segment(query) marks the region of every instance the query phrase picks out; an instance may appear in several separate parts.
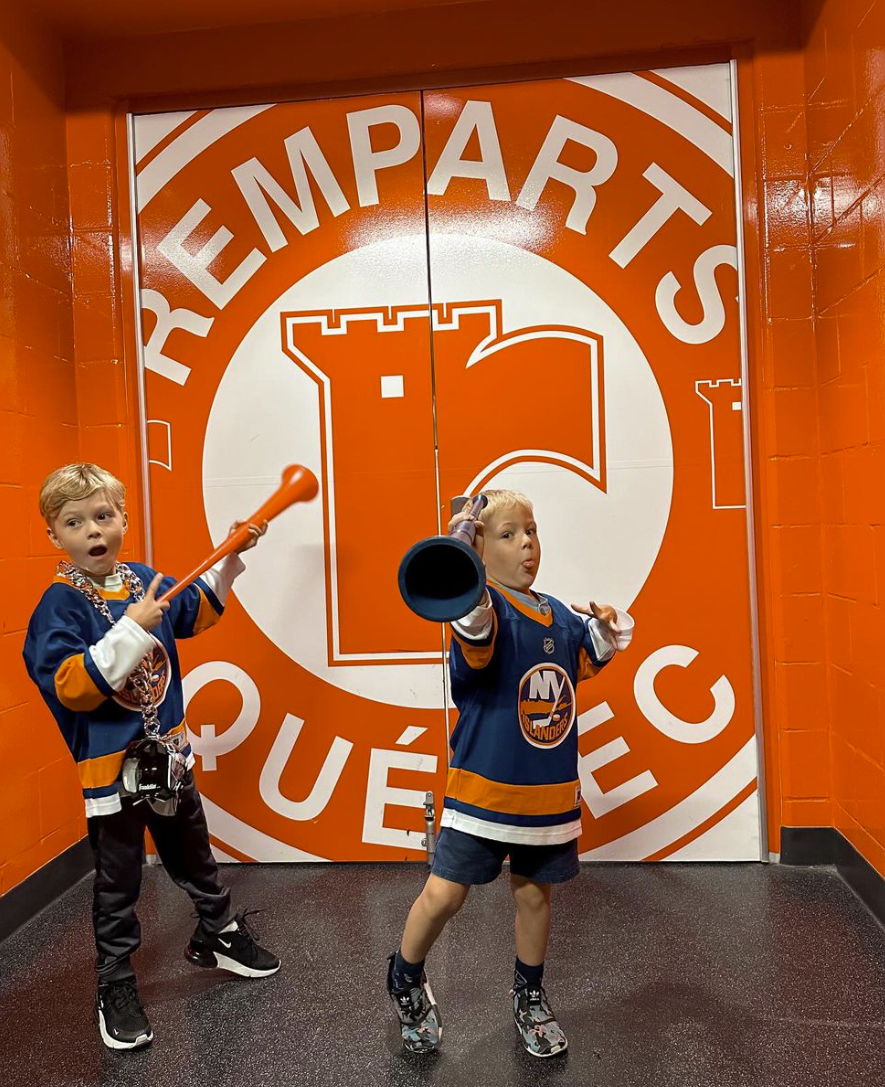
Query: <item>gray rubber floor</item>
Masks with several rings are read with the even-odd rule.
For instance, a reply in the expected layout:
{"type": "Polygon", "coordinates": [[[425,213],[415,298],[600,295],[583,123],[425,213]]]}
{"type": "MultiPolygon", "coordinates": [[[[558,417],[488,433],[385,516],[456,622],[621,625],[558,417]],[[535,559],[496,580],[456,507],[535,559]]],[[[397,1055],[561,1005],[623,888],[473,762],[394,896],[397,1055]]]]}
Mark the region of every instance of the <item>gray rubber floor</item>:
{"type": "Polygon", "coordinates": [[[885,934],[832,871],[749,865],[589,867],[555,895],[554,932],[544,981],[572,1044],[566,1057],[543,1061],[531,1058],[517,1044],[507,993],[512,977],[512,911],[507,880],[476,890],[431,953],[427,968],[446,1024],[443,1048],[430,1058],[404,1055],[384,989],[385,957],[396,945],[406,913],[424,878],[424,867],[400,865],[226,866],[237,905],[265,909],[255,920],[264,942],[284,958],[284,969],[270,980],[248,981],[191,967],[181,955],[193,925],[190,903],[159,869],[147,870],[140,909],[145,936],[136,966],[156,1041],[145,1051],[114,1053],[103,1047],[94,1025],[89,879],[0,945],[0,1082],[10,1085],[143,1085],[147,1087],[263,1085],[493,1087],[554,1083],[614,1087],[881,1087],[885,1082],[885,934]]]}

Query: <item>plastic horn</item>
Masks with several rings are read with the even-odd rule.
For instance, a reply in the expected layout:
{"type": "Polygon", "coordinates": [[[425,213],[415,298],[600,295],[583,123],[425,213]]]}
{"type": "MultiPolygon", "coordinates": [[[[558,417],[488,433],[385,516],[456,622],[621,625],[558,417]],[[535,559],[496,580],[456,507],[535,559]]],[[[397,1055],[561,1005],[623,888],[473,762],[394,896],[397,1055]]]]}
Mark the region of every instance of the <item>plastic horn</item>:
{"type": "Polygon", "coordinates": [[[259,525],[263,522],[271,520],[294,503],[313,499],[318,492],[318,483],[314,474],[306,467],[299,465],[289,465],[283,471],[280,485],[258,509],[238,528],[232,531],[220,545],[193,570],[158,598],[160,602],[171,600],[203,573],[223,558],[241,546],[248,539],[250,522],[259,525]]]}
{"type": "Polygon", "coordinates": [[[398,576],[399,588],[404,601],[411,610],[424,619],[437,622],[452,622],[469,613],[481,600],[486,584],[485,570],[481,559],[472,546],[476,530],[475,520],[488,501],[481,493],[473,499],[470,510],[471,519],[459,522],[449,535],[432,536],[422,540],[411,547],[400,564],[398,576]]]}

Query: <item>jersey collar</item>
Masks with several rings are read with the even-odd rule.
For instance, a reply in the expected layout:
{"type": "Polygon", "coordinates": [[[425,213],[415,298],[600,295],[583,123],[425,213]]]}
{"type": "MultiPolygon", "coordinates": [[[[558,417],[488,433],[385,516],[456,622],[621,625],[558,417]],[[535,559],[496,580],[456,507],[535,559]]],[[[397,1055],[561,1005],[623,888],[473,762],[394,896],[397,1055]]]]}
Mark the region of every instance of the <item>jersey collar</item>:
{"type": "Polygon", "coordinates": [[[518,611],[526,617],[546,627],[552,626],[553,621],[552,609],[546,599],[536,592],[525,594],[505,587],[489,577],[489,584],[497,591],[518,611]],[[540,608],[547,607],[547,614],[542,614],[540,608]]]}

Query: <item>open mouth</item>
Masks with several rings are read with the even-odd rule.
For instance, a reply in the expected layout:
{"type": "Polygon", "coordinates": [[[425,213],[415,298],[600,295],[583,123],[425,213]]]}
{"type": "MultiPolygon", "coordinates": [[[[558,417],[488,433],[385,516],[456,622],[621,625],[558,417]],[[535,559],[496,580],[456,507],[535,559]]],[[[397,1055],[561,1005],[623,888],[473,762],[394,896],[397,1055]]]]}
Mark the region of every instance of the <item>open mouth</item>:
{"type": "Polygon", "coordinates": [[[107,547],[103,545],[96,545],[90,549],[88,553],[90,557],[101,557],[107,553],[107,547]]]}

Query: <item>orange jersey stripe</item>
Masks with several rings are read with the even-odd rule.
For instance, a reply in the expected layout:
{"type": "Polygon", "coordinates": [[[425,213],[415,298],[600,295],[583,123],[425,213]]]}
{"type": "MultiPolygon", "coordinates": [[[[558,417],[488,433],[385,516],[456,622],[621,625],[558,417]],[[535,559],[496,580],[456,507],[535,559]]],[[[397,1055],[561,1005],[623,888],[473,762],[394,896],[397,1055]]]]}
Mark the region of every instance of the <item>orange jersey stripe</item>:
{"type": "Polygon", "coordinates": [[[492,615],[493,623],[491,638],[488,644],[479,645],[458,635],[453,627],[453,636],[460,646],[466,662],[473,669],[478,670],[487,666],[491,660],[493,655],[498,629],[497,616],[493,609],[492,615]]]}
{"type": "Polygon", "coordinates": [[[84,652],[67,658],[61,665],[55,675],[55,689],[58,700],[68,709],[78,713],[95,709],[103,703],[107,697],[97,686],[86,670],[84,652]]]}
{"type": "Polygon", "coordinates": [[[522,602],[514,596],[504,587],[493,581],[491,583],[496,590],[516,609],[522,614],[544,626],[550,627],[553,622],[553,617],[552,608],[545,616],[522,602]]]}
{"type": "Polygon", "coordinates": [[[600,668],[594,664],[585,647],[581,646],[579,653],[577,682],[594,677],[599,673],[600,668]]]}
{"type": "Polygon", "coordinates": [[[497,782],[465,769],[452,767],[448,773],[446,796],[459,801],[502,814],[525,815],[554,815],[573,810],[579,806],[579,783],[578,779],[568,782],[546,785],[515,785],[497,782]]]}
{"type": "Polygon", "coordinates": [[[216,624],[221,617],[211,604],[208,599],[205,593],[197,586],[200,596],[200,604],[197,616],[194,625],[194,635],[198,635],[216,624]]]}
{"type": "Polygon", "coordinates": [[[85,760],[77,764],[78,773],[82,788],[95,788],[113,784],[119,777],[126,751],[119,751],[103,756],[85,760]]]}
{"type": "MultiPolygon", "coordinates": [[[[84,760],[77,764],[78,774],[82,788],[96,788],[112,784],[119,778],[125,755],[125,750],[84,760]]],[[[163,739],[171,739],[184,731],[184,721],[163,736],[163,739]]]]}

